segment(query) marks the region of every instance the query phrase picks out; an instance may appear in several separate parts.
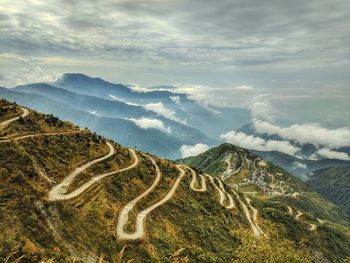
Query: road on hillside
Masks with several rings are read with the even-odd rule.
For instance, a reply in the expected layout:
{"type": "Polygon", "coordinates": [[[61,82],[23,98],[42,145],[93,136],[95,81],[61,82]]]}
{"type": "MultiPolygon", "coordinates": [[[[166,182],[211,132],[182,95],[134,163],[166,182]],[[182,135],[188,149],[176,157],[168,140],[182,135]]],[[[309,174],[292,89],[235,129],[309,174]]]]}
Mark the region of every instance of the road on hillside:
{"type": "Polygon", "coordinates": [[[232,190],[232,191],[235,195],[237,199],[241,205],[245,214],[249,224],[253,232],[256,236],[260,236],[262,234],[258,227],[255,224],[255,222],[253,222],[251,214],[247,206],[242,200],[236,191],[232,190]]]}
{"type": "Polygon", "coordinates": [[[19,119],[20,119],[20,117],[24,118],[30,114],[29,110],[23,107],[20,107],[22,111],[22,114],[21,115],[10,119],[2,122],[0,124],[0,129],[3,129],[4,128],[13,122],[19,119]]]}
{"type": "Polygon", "coordinates": [[[235,205],[233,199],[231,195],[227,193],[222,184],[221,180],[219,178],[215,178],[218,180],[220,186],[219,186],[215,183],[215,179],[210,175],[209,174],[205,174],[206,177],[209,178],[209,179],[211,183],[218,192],[219,194],[219,201],[220,205],[228,209],[231,209],[235,207],[235,205]],[[226,199],[226,196],[229,200],[229,205],[225,205],[224,203],[226,199]]]}
{"type": "Polygon", "coordinates": [[[72,134],[79,133],[83,131],[83,129],[78,129],[80,130],[71,131],[53,132],[38,133],[32,134],[22,135],[20,136],[7,139],[0,139],[0,143],[11,142],[12,140],[16,141],[24,139],[37,137],[46,136],[63,135],[68,134],[72,134]]]}
{"type": "Polygon", "coordinates": [[[113,145],[109,142],[106,143],[109,148],[109,152],[105,156],[98,158],[92,160],[77,168],[72,172],[60,183],[52,188],[49,193],[49,198],[48,196],[49,201],[66,200],[73,198],[79,195],[89,188],[94,184],[104,178],[111,175],[129,170],[137,166],[139,162],[139,158],[138,157],[133,149],[129,149],[133,157],[133,163],[127,167],[122,169],[101,174],[94,177],[73,191],[67,194],[66,191],[73,181],[75,177],[93,165],[97,163],[107,159],[112,156],[115,152],[113,145]]]}
{"type": "Polygon", "coordinates": [[[162,176],[161,172],[160,172],[159,168],[153,158],[150,158],[156,170],[156,177],[154,181],[151,186],[147,189],[140,195],[135,198],[124,206],[119,215],[116,231],[117,235],[120,240],[132,240],[141,239],[145,236],[144,226],[146,218],[149,213],[169,200],[174,194],[179,185],[180,182],[185,175],[185,171],[179,166],[176,167],[180,170],[180,175],[175,181],[172,187],[165,197],[156,203],[149,207],[143,210],[137,215],[136,220],[136,225],[134,233],[127,233],[124,228],[128,221],[129,212],[133,209],[137,202],[150,193],[158,184],[162,176]]]}
{"type": "Polygon", "coordinates": [[[207,191],[206,180],[204,176],[202,175],[200,175],[201,179],[201,188],[196,188],[195,186],[198,181],[197,177],[197,173],[192,169],[188,167],[190,170],[192,174],[192,179],[190,184],[190,188],[194,191],[199,192],[205,192],[207,191]]]}

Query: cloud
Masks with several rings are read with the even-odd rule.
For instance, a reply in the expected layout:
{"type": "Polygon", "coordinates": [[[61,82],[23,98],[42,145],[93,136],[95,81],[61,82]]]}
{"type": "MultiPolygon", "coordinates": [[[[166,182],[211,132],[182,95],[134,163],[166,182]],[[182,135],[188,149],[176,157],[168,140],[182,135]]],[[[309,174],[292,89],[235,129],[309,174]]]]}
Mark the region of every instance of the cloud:
{"type": "Polygon", "coordinates": [[[182,158],[185,158],[191,156],[196,156],[208,150],[209,148],[209,146],[207,144],[199,143],[195,145],[182,145],[180,149],[181,154],[182,158]]]}
{"type": "Polygon", "coordinates": [[[331,159],[348,160],[350,160],[350,156],[347,153],[335,151],[326,148],[322,148],[318,150],[317,153],[322,156],[331,159]]]}
{"type": "MultiPolygon", "coordinates": [[[[105,78],[109,80],[128,83],[134,81],[145,87],[150,85],[175,81],[180,83],[201,84],[199,90],[192,93],[193,98],[217,105],[247,107],[247,103],[255,93],[266,92],[276,92],[277,87],[285,92],[281,95],[295,94],[296,89],[302,87],[301,94],[311,90],[317,97],[320,90],[331,95],[338,86],[348,90],[348,73],[350,68],[349,51],[350,34],[347,25],[350,21],[350,2],[343,0],[327,1],[323,0],[295,1],[254,0],[248,1],[240,0],[215,2],[210,0],[195,1],[173,0],[105,0],[101,2],[81,0],[70,1],[64,0],[27,1],[19,0],[2,0],[0,7],[0,53],[1,83],[7,83],[12,71],[17,68],[13,59],[3,59],[3,55],[31,59],[47,72],[80,72],[105,78]],[[221,86],[232,88],[225,91],[216,88],[221,86]],[[251,85],[255,87],[248,92],[244,92],[251,85]],[[319,82],[311,87],[310,83],[315,80],[319,82]]],[[[348,100],[343,96],[344,107],[339,107],[337,103],[320,104],[317,100],[313,103],[320,109],[331,104],[335,105],[324,120],[331,124],[335,119],[349,126],[348,100]]],[[[23,76],[32,74],[30,70],[9,79],[18,80],[23,76]]],[[[258,109],[266,106],[256,104],[255,118],[259,116],[258,109]]],[[[29,79],[11,85],[21,84],[34,81],[29,79]]],[[[148,91],[140,86],[134,88],[139,91],[148,91]]],[[[305,110],[309,110],[310,100],[307,107],[296,107],[305,110]]],[[[293,115],[306,116],[313,115],[300,113],[293,115]]],[[[321,122],[318,120],[311,120],[307,122],[321,122]]]]}
{"type": "Polygon", "coordinates": [[[273,107],[269,99],[273,94],[269,93],[265,93],[267,94],[261,94],[253,98],[249,106],[249,108],[251,112],[251,116],[253,121],[262,120],[273,122],[275,121],[277,113],[276,109],[273,107]]]}
{"type": "Polygon", "coordinates": [[[133,118],[128,119],[132,121],[137,125],[137,126],[143,129],[149,129],[151,128],[159,130],[166,133],[171,133],[171,128],[169,127],[165,127],[165,126],[162,121],[158,120],[159,119],[154,119],[142,117],[142,118],[137,119],[133,118]]]}
{"type": "Polygon", "coordinates": [[[40,66],[29,60],[24,58],[15,58],[14,62],[16,66],[10,73],[6,74],[0,74],[0,86],[9,87],[13,87],[18,85],[22,85],[35,83],[46,82],[51,82],[56,80],[62,75],[57,73],[51,74],[46,73],[40,66]]]}
{"type": "Polygon", "coordinates": [[[269,0],[262,2],[258,0],[248,1],[221,1],[219,5],[210,0],[196,1],[168,0],[143,0],[123,1],[107,0],[97,5],[94,1],[77,0],[72,3],[68,1],[51,0],[39,1],[3,0],[0,8],[1,20],[1,32],[0,47],[8,52],[43,54],[57,53],[68,55],[74,53],[98,56],[109,56],[121,59],[150,60],[187,63],[200,65],[225,63],[233,65],[256,66],[275,64],[305,66],[317,65],[321,67],[340,64],[346,62],[347,54],[348,32],[346,27],[338,26],[349,23],[349,5],[347,1],[335,0],[331,3],[326,1],[312,0],[308,1],[296,0],[294,4],[269,0]],[[327,41],[330,34],[335,41],[327,41]]]}
{"type": "Polygon", "coordinates": [[[180,97],[178,96],[170,96],[170,99],[177,104],[180,104],[180,97]]]}
{"type": "Polygon", "coordinates": [[[234,88],[235,90],[244,91],[249,91],[253,90],[253,87],[252,86],[248,86],[242,85],[243,86],[239,86],[234,88]]]}
{"type": "Polygon", "coordinates": [[[114,100],[117,101],[122,102],[128,105],[133,106],[141,106],[141,105],[136,103],[127,101],[121,98],[114,95],[111,95],[110,93],[109,97],[114,100]]]}
{"type": "Polygon", "coordinates": [[[161,102],[157,102],[159,103],[150,103],[143,106],[144,109],[148,111],[152,111],[166,118],[179,122],[183,123],[185,122],[176,117],[175,112],[166,108],[161,102]]]}
{"type": "Polygon", "coordinates": [[[240,132],[231,131],[225,134],[221,134],[220,138],[225,141],[238,146],[249,149],[253,150],[266,151],[277,151],[285,153],[290,155],[294,155],[301,150],[300,148],[292,145],[287,141],[267,140],[240,132]]]}
{"type": "Polygon", "coordinates": [[[97,116],[101,116],[97,111],[93,110],[88,112],[91,114],[97,116]]]}
{"type": "Polygon", "coordinates": [[[265,133],[269,135],[278,135],[284,139],[295,140],[303,144],[307,143],[319,145],[324,145],[332,149],[336,149],[341,147],[350,146],[350,129],[348,128],[329,129],[321,127],[319,124],[296,124],[289,126],[291,127],[283,128],[265,121],[255,121],[254,126],[257,132],[262,134],[265,133]]]}
{"type": "Polygon", "coordinates": [[[139,93],[145,93],[152,92],[152,89],[145,88],[140,86],[136,84],[128,84],[127,86],[133,91],[139,93]]]}
{"type": "Polygon", "coordinates": [[[292,166],[293,164],[293,169],[307,169],[307,165],[303,163],[299,162],[293,162],[292,166]]]}

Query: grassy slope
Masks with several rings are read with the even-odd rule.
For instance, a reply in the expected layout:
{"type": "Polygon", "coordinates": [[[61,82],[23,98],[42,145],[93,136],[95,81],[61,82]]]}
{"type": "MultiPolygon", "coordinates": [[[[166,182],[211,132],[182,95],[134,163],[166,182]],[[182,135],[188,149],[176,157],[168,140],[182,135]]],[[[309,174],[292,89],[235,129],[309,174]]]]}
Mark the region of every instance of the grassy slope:
{"type": "MultiPolygon", "coordinates": [[[[79,257],[86,261],[87,257],[96,258],[103,254],[104,260],[108,262],[117,262],[118,257],[124,261],[131,260],[135,262],[186,262],[186,257],[192,262],[270,262],[277,258],[284,262],[311,262],[309,246],[305,246],[299,235],[291,239],[286,233],[291,230],[279,221],[283,219],[288,221],[288,216],[281,214],[282,219],[274,220],[273,216],[264,216],[261,220],[264,230],[269,234],[269,239],[254,237],[251,233],[241,207],[233,210],[225,210],[219,205],[217,193],[209,185],[209,191],[205,193],[196,193],[189,189],[189,175],[183,180],[173,199],[151,213],[146,222],[147,238],[140,241],[118,241],[114,231],[120,208],[147,188],[154,179],[154,168],[150,162],[140,154],[141,162],[137,168],[107,178],[83,195],[70,201],[48,203],[47,192],[53,186],[39,174],[33,163],[33,157],[44,167],[48,175],[58,181],[62,179],[80,163],[105,153],[105,140],[84,130],[78,135],[63,135],[51,136],[49,141],[44,137],[0,144],[0,234],[0,262],[13,261],[18,258],[26,262],[37,262],[44,259],[53,259],[57,262],[73,262],[73,257],[79,257]]],[[[178,173],[173,163],[154,157],[164,175],[157,190],[146,198],[136,206],[130,217],[132,222],[137,212],[160,199],[167,193],[178,173]]],[[[76,183],[80,184],[96,173],[118,167],[123,163],[131,161],[126,149],[119,145],[115,144],[118,154],[100,164],[96,164],[87,171],[87,175],[78,179],[76,183]]],[[[36,114],[42,132],[57,129],[76,130],[71,124],[55,122],[45,122],[48,116],[36,114]]],[[[11,124],[9,128],[20,135],[31,131],[32,122],[23,121],[11,124]]],[[[310,240],[318,252],[321,246],[310,240]]],[[[263,207],[266,203],[255,202],[254,205],[263,207]]],[[[306,227],[299,226],[301,232],[306,232],[306,227]]],[[[339,260],[345,256],[341,254],[337,256],[339,260]]]]}
{"type": "Polygon", "coordinates": [[[319,170],[315,171],[308,181],[307,183],[317,192],[333,202],[343,209],[347,214],[350,218],[350,166],[345,167],[336,167],[319,170]]]}
{"type": "MultiPolygon", "coordinates": [[[[289,174],[284,170],[269,163],[268,164],[267,172],[273,174],[280,174],[278,179],[287,182],[289,187],[295,191],[302,193],[296,198],[285,196],[279,196],[271,197],[266,195],[260,191],[254,198],[254,205],[260,212],[263,218],[279,223],[279,227],[284,226],[286,233],[285,237],[295,240],[304,240],[311,247],[321,247],[322,252],[329,258],[335,260],[336,254],[344,258],[350,255],[350,235],[349,222],[347,217],[342,210],[316,193],[310,188],[302,183],[299,179],[289,174]],[[308,224],[302,225],[291,217],[287,211],[287,205],[304,212],[303,219],[307,222],[311,222],[316,223],[319,218],[327,221],[322,224],[318,224],[317,232],[304,231],[308,224]]],[[[223,144],[195,157],[190,157],[179,161],[194,167],[199,170],[220,176],[224,172],[225,168],[224,155],[231,152],[239,152],[247,154],[248,158],[254,160],[257,156],[241,148],[228,144],[223,144]]],[[[228,185],[237,183],[249,175],[249,170],[245,167],[239,173],[225,181],[228,185]]],[[[243,187],[241,191],[252,191],[252,185],[249,190],[243,187]]],[[[259,189],[256,186],[254,190],[259,189]]]]}

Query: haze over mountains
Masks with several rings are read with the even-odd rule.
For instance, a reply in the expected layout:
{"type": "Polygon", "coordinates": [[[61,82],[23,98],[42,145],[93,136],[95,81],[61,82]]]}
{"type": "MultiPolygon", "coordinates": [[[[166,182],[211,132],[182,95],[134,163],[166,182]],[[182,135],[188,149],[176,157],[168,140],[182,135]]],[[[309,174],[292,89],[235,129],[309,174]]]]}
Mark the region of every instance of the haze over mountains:
{"type": "Polygon", "coordinates": [[[211,107],[205,107],[190,99],[184,94],[175,93],[166,91],[136,92],[123,85],[109,83],[97,78],[93,78],[80,74],[66,74],[62,79],[56,82],[47,84],[40,83],[20,86],[10,89],[1,89],[2,96],[39,110],[55,114],[65,119],[73,121],[111,138],[117,139],[127,146],[137,145],[141,149],[174,159],[181,156],[181,146],[186,145],[193,145],[199,143],[209,145],[214,145],[218,143],[218,135],[224,131],[238,128],[249,120],[249,112],[243,109],[211,107]],[[236,121],[227,122],[228,116],[236,121]]]}
{"type": "Polygon", "coordinates": [[[99,78],[94,78],[81,74],[66,74],[55,82],[23,85],[8,89],[0,88],[0,96],[27,106],[47,113],[51,113],[97,132],[109,138],[117,140],[128,146],[136,146],[143,150],[172,159],[198,154],[213,146],[225,141],[250,149],[254,150],[268,160],[273,161],[304,179],[313,170],[338,165],[349,165],[349,143],[346,137],[350,133],[346,128],[329,130],[316,125],[306,126],[300,125],[289,130],[273,125],[266,121],[257,121],[258,116],[264,113],[264,105],[256,105],[250,109],[214,106],[197,102],[184,93],[179,93],[171,86],[160,86],[149,89],[136,89],[126,85],[110,83],[99,78]],[[311,129],[315,131],[316,137],[305,137],[302,133],[311,129]],[[341,145],[333,141],[336,136],[340,136],[341,145]],[[322,133],[318,139],[319,129],[322,133]]]}

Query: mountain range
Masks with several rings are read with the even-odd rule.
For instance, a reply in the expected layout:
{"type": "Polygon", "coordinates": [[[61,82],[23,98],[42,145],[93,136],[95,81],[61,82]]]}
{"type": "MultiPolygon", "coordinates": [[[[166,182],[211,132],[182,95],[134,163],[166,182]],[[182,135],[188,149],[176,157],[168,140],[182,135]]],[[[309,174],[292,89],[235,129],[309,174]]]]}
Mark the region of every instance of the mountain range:
{"type": "Polygon", "coordinates": [[[0,221],[0,259],[5,262],[220,262],[342,262],[350,256],[350,223],[346,214],[338,207],[311,189],[298,178],[249,151],[230,144],[223,144],[194,157],[183,159],[177,163],[125,146],[71,123],[63,121],[51,114],[44,114],[0,99],[0,221]]]}
{"type": "Polygon", "coordinates": [[[128,87],[120,84],[113,84],[98,78],[91,78],[82,74],[65,74],[60,80],[53,83],[42,83],[18,86],[10,89],[0,88],[0,96],[38,110],[55,115],[63,119],[79,124],[110,138],[117,140],[126,145],[133,146],[168,158],[175,159],[181,156],[180,151],[181,145],[192,145],[198,143],[216,146],[218,135],[224,131],[239,127],[249,119],[249,111],[241,109],[213,107],[212,108],[201,105],[190,99],[184,94],[165,91],[135,92],[128,87]],[[232,121],[226,122],[229,115],[232,121]]]}
{"type": "MultiPolygon", "coordinates": [[[[152,88],[146,91],[137,91],[127,85],[110,83],[99,78],[93,78],[86,75],[75,73],[67,73],[57,81],[49,83],[40,83],[18,86],[10,89],[6,88],[0,88],[0,96],[46,113],[55,115],[65,120],[71,121],[127,146],[135,146],[142,150],[149,152],[171,159],[177,159],[183,156],[182,147],[200,144],[210,148],[217,145],[221,142],[220,135],[232,130],[250,135],[257,136],[267,140],[286,140],[276,135],[258,134],[250,120],[250,112],[246,109],[222,107],[201,104],[191,99],[185,94],[176,92],[173,87],[167,86],[165,91],[163,86],[152,88]]],[[[289,143],[302,149],[299,155],[306,158],[300,158],[276,151],[253,151],[257,154],[305,180],[312,171],[319,169],[336,166],[350,166],[350,161],[325,158],[317,155],[318,160],[308,160],[307,156],[315,155],[317,148],[311,144],[302,145],[295,141],[290,140],[289,143]]],[[[345,153],[350,152],[346,146],[341,149],[345,153]]]]}

